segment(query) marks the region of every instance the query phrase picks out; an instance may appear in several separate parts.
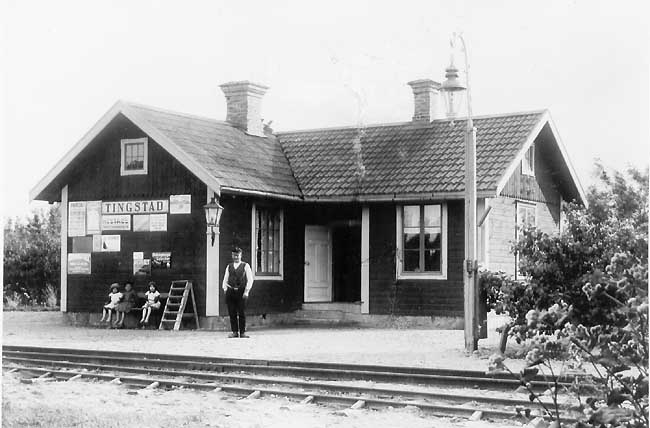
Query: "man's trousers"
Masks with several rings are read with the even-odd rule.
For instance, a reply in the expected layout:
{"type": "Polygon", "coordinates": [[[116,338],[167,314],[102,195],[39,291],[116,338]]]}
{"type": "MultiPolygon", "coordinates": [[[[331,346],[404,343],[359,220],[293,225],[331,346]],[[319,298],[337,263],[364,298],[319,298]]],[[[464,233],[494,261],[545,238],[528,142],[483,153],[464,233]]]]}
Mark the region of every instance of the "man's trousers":
{"type": "Polygon", "coordinates": [[[225,295],[231,326],[232,333],[243,335],[245,332],[246,323],[245,310],[245,300],[243,296],[244,292],[244,287],[238,288],[240,289],[227,288],[225,295]]]}

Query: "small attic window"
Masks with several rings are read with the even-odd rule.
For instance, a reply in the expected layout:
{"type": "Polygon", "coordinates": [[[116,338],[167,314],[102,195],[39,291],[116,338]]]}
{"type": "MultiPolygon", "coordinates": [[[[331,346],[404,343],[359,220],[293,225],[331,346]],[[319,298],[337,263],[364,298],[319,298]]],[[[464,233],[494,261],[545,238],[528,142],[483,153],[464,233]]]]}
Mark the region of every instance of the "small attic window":
{"type": "Polygon", "coordinates": [[[127,175],[132,175],[147,174],[148,166],[147,158],[148,159],[148,138],[139,138],[137,139],[125,139],[121,140],[121,167],[120,172],[122,176],[127,175]]]}
{"type": "Polygon", "coordinates": [[[523,175],[534,176],[535,174],[535,161],[534,157],[535,151],[535,146],[536,145],[532,144],[528,149],[524,155],[522,159],[521,168],[521,172],[523,175]]]}

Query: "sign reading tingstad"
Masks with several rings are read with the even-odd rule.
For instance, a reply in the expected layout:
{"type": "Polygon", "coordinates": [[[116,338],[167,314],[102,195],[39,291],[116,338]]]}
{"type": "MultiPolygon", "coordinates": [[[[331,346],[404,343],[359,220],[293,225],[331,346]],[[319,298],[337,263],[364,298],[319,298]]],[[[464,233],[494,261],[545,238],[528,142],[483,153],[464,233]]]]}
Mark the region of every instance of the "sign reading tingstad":
{"type": "Polygon", "coordinates": [[[128,201],[102,202],[102,214],[140,214],[163,213],[168,213],[169,200],[148,200],[128,201]]]}

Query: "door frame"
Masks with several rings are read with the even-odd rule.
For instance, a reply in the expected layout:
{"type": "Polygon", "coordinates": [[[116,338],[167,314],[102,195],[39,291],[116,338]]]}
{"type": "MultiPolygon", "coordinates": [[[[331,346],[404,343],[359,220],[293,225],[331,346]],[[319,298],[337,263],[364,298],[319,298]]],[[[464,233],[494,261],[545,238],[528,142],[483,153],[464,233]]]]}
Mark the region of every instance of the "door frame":
{"type": "Polygon", "coordinates": [[[332,232],[330,227],[323,225],[305,225],[304,236],[304,271],[303,278],[304,276],[303,295],[303,300],[305,303],[328,302],[332,302],[333,291],[332,288],[333,284],[332,263],[332,232]],[[327,231],[328,243],[328,264],[327,269],[329,269],[329,279],[328,290],[329,300],[307,300],[307,290],[308,286],[306,270],[308,265],[307,257],[308,235],[308,229],[318,229],[327,231]]]}

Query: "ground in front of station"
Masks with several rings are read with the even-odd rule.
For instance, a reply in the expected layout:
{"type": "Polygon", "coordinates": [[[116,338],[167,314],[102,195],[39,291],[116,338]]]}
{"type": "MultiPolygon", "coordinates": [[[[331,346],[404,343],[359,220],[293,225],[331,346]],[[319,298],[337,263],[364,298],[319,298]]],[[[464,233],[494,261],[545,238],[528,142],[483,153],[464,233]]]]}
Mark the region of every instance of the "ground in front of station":
{"type": "MultiPolygon", "coordinates": [[[[287,360],[441,368],[486,371],[489,357],[497,350],[499,337],[495,329],[498,319],[492,320],[487,339],[479,341],[479,351],[468,355],[464,349],[463,330],[395,329],[382,329],[343,327],[315,328],[286,326],[281,328],[262,327],[249,330],[249,339],[228,339],[228,331],[188,330],[173,331],[167,330],[114,329],[91,327],[78,327],[67,324],[62,314],[57,312],[16,312],[3,313],[3,343],[10,345],[38,346],[68,348],[99,349],[105,350],[261,359],[287,360]]],[[[523,360],[512,360],[508,364],[518,370],[523,364],[523,360]]]]}
{"type": "MultiPolygon", "coordinates": [[[[243,399],[224,393],[177,390],[171,391],[146,390],[135,393],[121,386],[98,382],[48,382],[24,385],[16,374],[4,374],[3,379],[3,426],[88,427],[285,427],[457,427],[476,428],[515,427],[523,425],[516,421],[491,422],[431,417],[414,408],[378,410],[341,410],[313,404],[303,405],[281,397],[266,397],[257,400],[243,399]]],[[[496,348],[499,336],[492,330],[489,338],[481,343],[480,352],[468,355],[463,348],[463,331],[447,330],[391,330],[343,328],[268,328],[251,330],[249,339],[227,339],[227,332],[205,331],[116,330],[68,326],[59,312],[5,312],[3,316],[3,344],[161,353],[242,358],[272,359],[464,369],[483,371],[487,369],[487,359],[496,348]]],[[[513,367],[520,366],[522,361],[513,361],[513,367]]]]}

